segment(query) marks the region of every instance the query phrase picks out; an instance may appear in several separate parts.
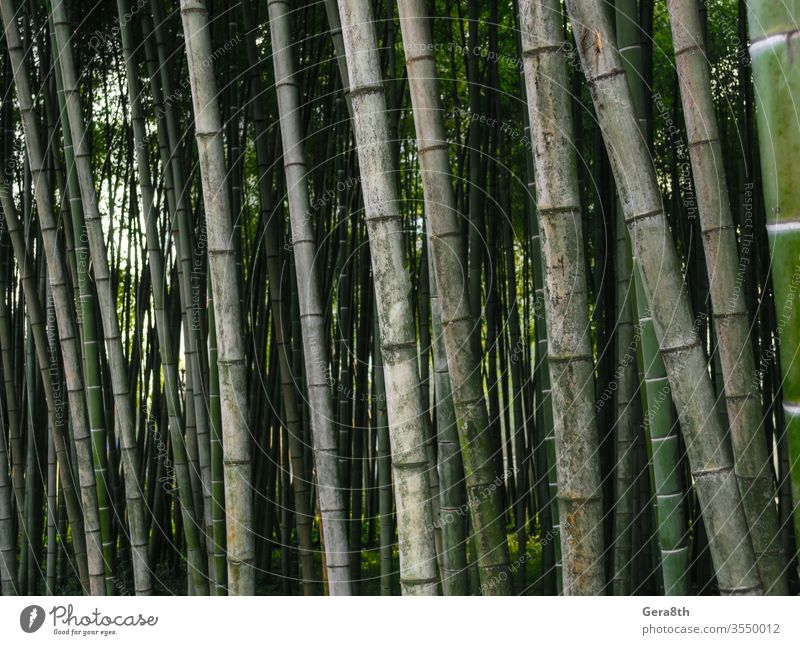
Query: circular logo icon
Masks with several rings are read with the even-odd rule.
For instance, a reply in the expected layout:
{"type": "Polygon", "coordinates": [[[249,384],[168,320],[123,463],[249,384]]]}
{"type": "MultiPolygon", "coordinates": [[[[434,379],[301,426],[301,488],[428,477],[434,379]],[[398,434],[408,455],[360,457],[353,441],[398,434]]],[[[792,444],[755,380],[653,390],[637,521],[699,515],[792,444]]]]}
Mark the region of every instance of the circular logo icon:
{"type": "Polygon", "coordinates": [[[20,626],[23,631],[27,633],[33,633],[40,629],[44,622],[45,618],[45,613],[43,607],[36,605],[31,605],[22,610],[20,617],[20,626]]]}

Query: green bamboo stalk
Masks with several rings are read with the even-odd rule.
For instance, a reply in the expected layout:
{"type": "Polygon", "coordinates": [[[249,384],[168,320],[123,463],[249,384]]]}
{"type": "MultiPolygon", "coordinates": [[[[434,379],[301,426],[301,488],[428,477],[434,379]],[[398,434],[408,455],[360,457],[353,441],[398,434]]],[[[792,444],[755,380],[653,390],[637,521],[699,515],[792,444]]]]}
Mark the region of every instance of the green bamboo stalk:
{"type": "Polygon", "coordinates": [[[435,275],[432,270],[429,274],[433,345],[435,409],[437,434],[438,460],[440,471],[440,510],[438,519],[442,534],[442,584],[444,595],[467,596],[466,515],[463,510],[466,499],[463,463],[460,450],[457,419],[454,406],[441,317],[441,307],[435,275]]]}
{"type": "MultiPolygon", "coordinates": [[[[225,549],[226,537],[223,456],[221,425],[221,409],[216,330],[216,320],[213,308],[213,297],[210,280],[208,286],[208,300],[209,304],[208,317],[209,345],[209,413],[210,435],[212,537],[212,550],[214,569],[214,579],[215,595],[227,595],[227,573],[225,549]]],[[[301,520],[298,514],[298,533],[301,533],[301,520]]]]}
{"type": "MultiPolygon", "coordinates": [[[[392,513],[391,462],[389,431],[386,409],[386,395],[380,347],[380,334],[377,314],[373,314],[373,372],[375,400],[376,457],[377,465],[378,511],[380,527],[379,545],[380,561],[380,585],[381,595],[386,596],[392,595],[394,528],[392,513]]],[[[373,308],[378,306],[373,300],[373,308]]]]}
{"type": "Polygon", "coordinates": [[[59,546],[57,535],[58,506],[57,481],[57,465],[53,430],[49,428],[47,444],[47,511],[47,525],[46,529],[47,543],[46,576],[46,595],[57,595],[57,559],[59,546]]]}
{"type": "MultiPolygon", "coordinates": [[[[644,429],[649,439],[656,496],[662,577],[667,595],[685,595],[689,589],[689,574],[690,555],[687,543],[688,526],[685,516],[685,491],[681,475],[680,456],[676,419],[670,401],[671,393],[664,362],[660,355],[650,308],[646,299],[638,259],[633,257],[630,272],[635,306],[638,322],[636,352],[641,357],[643,372],[640,377],[644,384],[642,400],[644,416],[644,429]]],[[[617,40],[641,136],[646,137],[649,131],[644,80],[644,65],[642,49],[642,36],[639,26],[639,8],[636,0],[619,0],[615,3],[617,40]]],[[[622,208],[618,213],[618,252],[631,255],[630,239],[624,225],[622,208]],[[624,251],[621,238],[624,237],[624,251]]]]}
{"type": "MultiPolygon", "coordinates": [[[[650,445],[654,485],[656,493],[658,533],[661,556],[661,573],[665,595],[685,595],[689,594],[690,574],[690,553],[687,539],[689,530],[685,512],[686,496],[682,473],[677,421],[673,412],[671,393],[664,363],[660,356],[657,337],[641,279],[636,279],[634,283],[636,288],[635,301],[639,317],[639,351],[642,362],[642,379],[645,385],[642,400],[645,412],[643,429],[647,434],[650,445]]],[[[638,262],[634,257],[634,263],[638,271],[638,262]]]]}
{"type": "Polygon", "coordinates": [[[797,211],[800,198],[799,187],[792,171],[794,160],[800,152],[800,130],[793,105],[800,97],[800,69],[795,60],[800,20],[800,0],[790,0],[780,3],[752,0],[748,4],[748,18],[753,78],[757,108],[756,113],[764,198],[770,247],[772,283],[774,288],[782,383],[784,427],[788,442],[792,495],[795,501],[793,516],[796,540],[800,544],[800,509],[796,506],[800,496],[800,362],[797,357],[800,346],[800,309],[797,305],[797,286],[800,282],[800,216],[797,211]]]}

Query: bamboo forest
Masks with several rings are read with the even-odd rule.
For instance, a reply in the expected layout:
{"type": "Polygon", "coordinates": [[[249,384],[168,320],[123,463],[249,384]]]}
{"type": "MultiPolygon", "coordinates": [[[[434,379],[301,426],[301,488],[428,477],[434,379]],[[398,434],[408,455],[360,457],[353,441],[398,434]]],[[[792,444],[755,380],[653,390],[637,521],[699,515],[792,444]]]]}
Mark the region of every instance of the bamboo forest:
{"type": "Polygon", "coordinates": [[[800,595],[800,176],[793,164],[800,156],[800,0],[0,0],[0,587],[3,596],[147,595],[706,596],[800,595]]]}

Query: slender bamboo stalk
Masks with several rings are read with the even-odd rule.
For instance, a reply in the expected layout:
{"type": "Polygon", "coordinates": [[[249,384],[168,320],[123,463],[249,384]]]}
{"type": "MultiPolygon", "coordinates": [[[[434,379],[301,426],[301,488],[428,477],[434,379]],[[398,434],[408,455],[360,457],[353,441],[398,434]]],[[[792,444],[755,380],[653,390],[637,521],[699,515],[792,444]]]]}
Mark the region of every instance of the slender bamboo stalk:
{"type": "Polygon", "coordinates": [[[76,261],[76,273],[79,299],[78,322],[80,326],[83,352],[87,409],[97,492],[104,557],[108,566],[106,572],[106,594],[113,595],[114,587],[112,580],[113,560],[113,543],[111,539],[111,509],[109,495],[109,477],[104,407],[102,389],[98,331],[95,313],[95,299],[89,273],[89,254],[82,205],[75,168],[72,141],[69,125],[64,119],[64,93],[60,70],[57,66],[55,74],[59,97],[60,119],[62,123],[63,143],[67,180],[65,199],[69,202],[76,261]]]}
{"type": "MultiPolygon", "coordinates": [[[[103,558],[98,507],[92,462],[91,445],[86,414],[80,355],[78,351],[71,308],[71,299],[67,291],[64,259],[56,237],[56,225],[52,206],[49,179],[45,171],[44,158],[40,142],[35,109],[32,103],[27,69],[12,0],[4,0],[0,4],[8,49],[11,58],[29,161],[48,270],[48,276],[53,293],[69,401],[69,407],[78,459],[79,478],[87,547],[89,584],[93,595],[102,595],[104,591],[105,562],[103,558]]],[[[9,232],[18,231],[12,237],[18,262],[25,262],[26,252],[8,186],[4,186],[0,196],[9,232]]],[[[46,342],[41,338],[41,347],[36,350],[49,369],[46,342]]],[[[34,300],[36,289],[30,286],[26,293],[28,306],[34,300]]],[[[29,268],[22,273],[32,276],[34,272],[29,268]]]]}
{"type": "MultiPolygon", "coordinates": [[[[463,463],[459,445],[458,426],[454,406],[443,331],[440,300],[434,270],[429,273],[433,344],[435,391],[435,406],[438,454],[440,473],[440,511],[438,519],[442,533],[442,587],[445,595],[467,595],[466,516],[461,510],[465,504],[466,494],[463,463]]],[[[428,245],[432,244],[429,236],[428,245]]]]}
{"type": "MultiPolygon", "coordinates": [[[[634,283],[630,245],[621,209],[618,205],[615,221],[616,239],[615,271],[616,275],[616,370],[612,378],[616,378],[615,405],[615,445],[616,451],[614,517],[614,595],[627,595],[631,593],[631,562],[633,555],[634,483],[637,399],[635,392],[637,384],[637,337],[634,331],[632,306],[634,283]]],[[[623,62],[634,67],[640,53],[637,24],[628,19],[626,12],[631,12],[638,7],[637,0],[619,0],[615,5],[616,30],[623,62]]],[[[630,72],[631,76],[640,70],[635,66],[635,72],[630,72]]]]}
{"type": "Polygon", "coordinates": [[[217,363],[216,322],[213,307],[213,296],[209,280],[208,285],[209,311],[208,316],[209,344],[209,409],[212,517],[212,537],[215,595],[227,595],[227,573],[225,549],[226,538],[223,453],[221,431],[221,406],[219,388],[219,373],[217,363]]]}
{"type": "Polygon", "coordinates": [[[283,164],[285,172],[296,274],[301,327],[305,345],[304,358],[313,436],[319,500],[325,534],[326,560],[329,590],[332,595],[348,595],[352,592],[349,567],[347,525],[345,521],[341,474],[338,465],[335,432],[332,423],[334,417],[327,341],[325,335],[321,293],[318,276],[317,245],[310,219],[313,215],[307,187],[307,168],[304,155],[299,93],[294,64],[288,6],[284,0],[270,0],[268,4],[274,68],[283,151],[283,164]]]}
{"type": "Polygon", "coordinates": [[[353,125],[357,142],[373,276],[375,286],[385,381],[399,539],[401,588],[406,595],[436,595],[437,564],[434,543],[425,430],[417,363],[416,334],[410,299],[411,287],[403,256],[401,221],[393,175],[384,89],[381,78],[371,5],[367,0],[338,0],[345,48],[353,113],[353,125]]]}
{"type": "MultiPolygon", "coordinates": [[[[187,452],[191,464],[190,477],[198,522],[201,507],[205,515],[203,525],[208,533],[210,509],[210,474],[206,448],[208,444],[208,423],[204,387],[194,387],[194,383],[205,385],[203,360],[204,350],[202,335],[201,289],[195,284],[206,269],[203,265],[195,266],[194,230],[189,203],[190,184],[185,176],[182,142],[184,135],[180,127],[176,99],[179,93],[173,82],[174,73],[171,66],[173,54],[165,35],[167,24],[162,3],[151,0],[154,23],[152,30],[158,62],[158,66],[151,78],[154,100],[161,103],[156,113],[159,130],[159,147],[164,167],[164,178],[170,207],[172,236],[178,258],[178,279],[184,340],[183,351],[188,368],[186,393],[189,404],[185,411],[185,428],[187,452]],[[200,477],[197,476],[197,463],[200,467],[200,477]],[[201,488],[203,499],[199,500],[201,488]],[[161,79],[160,88],[156,79],[161,79]]],[[[150,22],[144,15],[143,22],[150,22]]]]}
{"type": "Polygon", "coordinates": [[[254,538],[252,520],[250,437],[247,425],[248,407],[243,345],[243,329],[236,270],[236,255],[233,245],[232,219],[229,204],[221,126],[206,8],[203,0],[181,0],[181,10],[195,118],[195,137],[200,157],[201,176],[208,231],[208,249],[217,331],[218,364],[221,396],[226,509],[227,517],[228,581],[230,594],[251,596],[254,592],[254,538]]]}
{"type": "MultiPolygon", "coordinates": [[[[131,112],[134,140],[137,145],[137,167],[145,224],[145,240],[152,285],[155,323],[161,367],[163,371],[166,423],[173,450],[175,477],[183,528],[185,534],[190,574],[195,593],[204,594],[206,583],[206,568],[199,532],[184,435],[184,422],[181,416],[181,402],[178,387],[178,370],[174,348],[177,343],[173,330],[176,326],[175,311],[169,311],[163,265],[164,261],[149,167],[144,167],[146,156],[144,115],[139,100],[141,93],[135,91],[138,85],[134,67],[128,73],[128,82],[134,84],[130,94],[137,99],[131,101],[131,112]]],[[[170,213],[176,213],[176,198],[169,149],[169,134],[162,118],[157,116],[158,138],[164,172],[164,190],[170,213]]],[[[144,42],[156,115],[165,116],[152,53],[153,46],[149,38],[144,42]]],[[[186,287],[179,279],[179,287],[173,293],[180,302],[186,287]]],[[[191,398],[187,398],[186,414],[187,422],[193,407],[191,398]]],[[[156,503],[160,502],[163,491],[160,486],[156,490],[156,503]]],[[[214,579],[218,594],[220,590],[220,578],[216,575],[214,579]]],[[[159,510],[154,503],[151,513],[156,517],[159,510]]],[[[131,66],[134,62],[129,56],[126,61],[131,66]]],[[[123,37],[128,33],[126,29],[120,29],[123,37]]],[[[123,40],[123,55],[127,49],[123,40]]],[[[192,327],[185,324],[184,330],[192,327]]],[[[144,29],[149,35],[152,30],[144,29]]]]}
{"type": "MultiPolygon", "coordinates": [[[[16,586],[12,572],[16,559],[16,549],[14,535],[14,512],[12,506],[12,487],[7,448],[7,433],[5,421],[0,416],[0,586],[3,596],[16,595],[16,586]]],[[[0,295],[0,299],[4,302],[0,306],[5,308],[5,290],[0,295]]],[[[6,398],[3,394],[2,405],[6,404],[6,398]]]]}
{"type": "MultiPolygon", "coordinates": [[[[91,257],[91,264],[99,305],[108,357],[116,414],[119,421],[126,486],[126,498],[134,561],[134,576],[137,595],[149,595],[152,590],[149,565],[147,559],[147,536],[145,530],[145,509],[137,476],[139,459],[134,429],[132,400],[129,388],[128,366],[123,352],[114,291],[108,266],[106,246],[91,166],[91,159],[80,102],[80,97],[70,42],[71,30],[63,0],[52,0],[52,11],[57,57],[63,82],[63,98],[69,122],[62,130],[70,129],[74,148],[74,170],[77,176],[91,257]]],[[[73,219],[78,214],[78,210],[73,210],[73,219]]]]}
{"type": "MultiPolygon", "coordinates": [[[[540,231],[536,212],[535,177],[532,150],[528,148],[525,155],[526,183],[524,196],[528,212],[526,222],[530,230],[529,247],[533,278],[533,336],[534,346],[531,354],[533,385],[534,430],[532,434],[537,494],[539,498],[539,517],[541,529],[544,533],[542,563],[544,568],[545,586],[550,585],[559,594],[563,592],[562,575],[561,543],[557,499],[557,487],[549,363],[547,355],[547,326],[544,311],[544,289],[540,231]]],[[[523,109],[524,141],[532,142],[528,109],[523,109]]],[[[527,92],[523,65],[519,75],[520,93],[527,107],[527,92]]],[[[520,23],[519,4],[517,0],[516,24],[518,33],[520,23]]],[[[522,42],[518,35],[517,50],[522,56],[522,42]]]]}
{"type": "MultiPolygon", "coordinates": [[[[476,540],[478,564],[483,588],[488,595],[512,593],[512,580],[508,574],[509,558],[505,535],[503,502],[489,436],[486,430],[489,424],[482,388],[477,344],[472,341],[476,327],[474,312],[470,311],[464,276],[464,248],[451,179],[449,156],[433,49],[433,41],[424,3],[420,0],[406,0],[398,5],[415,124],[431,254],[452,394],[452,401],[456,416],[471,517],[476,540]]],[[[443,509],[442,523],[454,520],[443,509]]]]}

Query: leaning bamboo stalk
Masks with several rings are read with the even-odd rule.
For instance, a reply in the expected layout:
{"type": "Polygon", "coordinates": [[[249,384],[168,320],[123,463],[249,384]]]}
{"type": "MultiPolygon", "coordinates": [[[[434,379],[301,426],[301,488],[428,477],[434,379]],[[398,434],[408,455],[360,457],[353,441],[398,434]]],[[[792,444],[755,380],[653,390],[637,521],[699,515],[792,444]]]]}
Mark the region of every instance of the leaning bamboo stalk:
{"type": "Polygon", "coordinates": [[[716,117],[711,90],[711,81],[698,4],[692,0],[669,0],[669,10],[676,63],[706,261],[713,318],[734,456],[734,467],[765,593],[784,595],[788,592],[784,557],[779,538],[777,509],[775,503],[776,492],[762,419],[761,399],[756,379],[754,355],[744,289],[739,278],[742,274],[716,117]]]}
{"type": "MultiPolygon", "coordinates": [[[[643,290],[641,272],[637,260],[634,256],[632,268],[633,301],[638,319],[638,353],[641,357],[642,379],[644,386],[641,398],[644,416],[643,427],[648,435],[652,457],[652,472],[658,509],[658,532],[661,551],[661,571],[665,592],[670,595],[683,595],[688,592],[690,555],[687,537],[689,529],[685,515],[685,490],[682,480],[678,432],[664,363],[660,355],[649,306],[643,290]]],[[[641,135],[645,138],[648,130],[641,35],[639,25],[639,8],[636,0],[619,0],[615,5],[618,45],[641,135]]],[[[630,240],[620,211],[618,233],[618,245],[620,249],[624,237],[625,254],[630,254],[630,240]]]]}
{"type": "MultiPolygon", "coordinates": [[[[67,181],[64,199],[69,202],[69,218],[66,225],[72,225],[76,260],[77,296],[78,296],[80,336],[83,351],[87,412],[92,449],[104,557],[108,565],[106,569],[106,594],[113,595],[112,569],[113,565],[113,543],[111,539],[111,509],[109,497],[109,474],[107,452],[107,438],[102,387],[98,332],[95,311],[95,300],[89,274],[88,250],[85,241],[85,228],[80,195],[75,172],[72,142],[68,124],[62,122],[63,144],[67,181]]],[[[58,69],[56,73],[60,103],[63,118],[63,87],[58,69]]]]}
{"type": "Polygon", "coordinates": [[[669,232],[654,171],[647,147],[639,132],[630,92],[604,3],[599,0],[568,1],[567,5],[582,63],[611,162],[627,226],[641,269],[643,283],[683,431],[695,484],[701,504],[720,591],[724,594],[762,594],[762,588],[757,573],[755,556],[733,469],[732,451],[719,418],[713,411],[715,396],[706,369],[706,361],[685,289],[676,250],[669,232]]]}
{"type": "MultiPolygon", "coordinates": [[[[186,180],[181,142],[183,138],[175,99],[177,90],[173,84],[170,62],[174,51],[168,46],[163,4],[152,0],[150,4],[153,15],[152,28],[145,31],[153,34],[159,66],[151,76],[151,87],[158,87],[157,78],[161,80],[160,92],[154,88],[153,95],[160,105],[156,112],[159,132],[159,147],[164,167],[164,184],[169,184],[168,197],[172,238],[178,255],[178,279],[184,337],[183,352],[189,371],[187,375],[187,399],[190,404],[186,411],[187,452],[191,462],[198,462],[200,466],[200,478],[192,468],[191,479],[196,508],[205,510],[204,524],[208,539],[211,529],[209,522],[211,507],[209,440],[208,419],[204,387],[188,387],[188,382],[204,384],[203,346],[199,291],[193,289],[198,272],[194,264],[193,226],[190,219],[189,192],[190,182],[186,180]],[[202,505],[197,497],[198,487],[202,487],[202,505]]],[[[143,22],[149,25],[149,16],[143,16],[143,22]]]]}
{"type": "MultiPolygon", "coordinates": [[[[27,315],[32,331],[37,360],[42,377],[50,424],[54,434],[61,481],[73,536],[73,544],[82,584],[88,592],[91,588],[92,593],[103,593],[103,572],[98,573],[97,556],[102,567],[102,551],[99,541],[99,525],[95,534],[84,528],[85,509],[82,513],[72,476],[72,470],[69,464],[69,442],[66,430],[66,421],[63,417],[63,406],[57,364],[53,364],[45,331],[46,321],[40,301],[32,262],[26,248],[23,231],[7,186],[3,183],[0,187],[0,203],[19,268],[24,295],[27,315]],[[86,549],[87,538],[91,539],[93,563],[93,568],[89,569],[86,549]]],[[[93,481],[94,476],[91,465],[91,454],[87,464],[85,445],[89,437],[80,437],[83,441],[78,465],[81,496],[91,497],[88,491],[84,491],[84,482],[93,481]]],[[[91,519],[91,508],[87,515],[91,519]]],[[[76,435],[75,446],[79,442],[76,435]]]]}
{"type": "Polygon", "coordinates": [[[108,266],[107,252],[91,166],[91,156],[86,135],[70,39],[72,34],[63,0],[52,0],[52,13],[57,54],[63,85],[63,93],[68,122],[65,127],[71,131],[74,154],[74,169],[77,176],[91,258],[91,266],[98,298],[117,418],[119,423],[125,481],[127,513],[134,560],[134,578],[137,595],[150,595],[152,588],[147,553],[148,540],[145,527],[145,509],[138,477],[139,460],[133,418],[133,407],[129,385],[128,366],[123,352],[116,305],[117,300],[108,266]]]}
{"type": "MultiPolygon", "coordinates": [[[[170,318],[166,303],[166,282],[164,274],[164,262],[157,222],[157,213],[149,163],[144,114],[141,101],[141,90],[133,47],[129,16],[129,3],[125,0],[118,0],[118,9],[130,102],[132,128],[134,137],[140,197],[145,224],[146,245],[151,278],[156,329],[163,373],[167,413],[167,423],[176,455],[182,455],[186,451],[182,428],[180,395],[177,386],[178,372],[170,329],[170,318]]],[[[191,490],[190,478],[183,458],[176,458],[176,473],[186,535],[189,564],[195,592],[201,591],[205,585],[203,559],[195,510],[197,501],[192,490],[191,502],[187,492],[191,490]]],[[[159,134],[163,134],[163,128],[159,128],[159,134]]]]}
{"type": "MultiPolygon", "coordinates": [[[[320,510],[325,534],[326,565],[330,595],[349,595],[351,588],[347,526],[344,515],[344,502],[338,468],[336,435],[333,425],[334,416],[328,353],[317,262],[317,247],[310,219],[313,215],[307,187],[307,169],[304,157],[299,93],[294,68],[289,17],[286,3],[280,0],[268,2],[273,59],[283,151],[283,162],[287,188],[301,327],[304,346],[305,375],[309,401],[320,510]]],[[[271,292],[282,289],[279,283],[269,285],[271,292]]]]}
{"type": "MultiPolygon", "coordinates": [[[[162,293],[157,295],[163,303],[158,302],[154,290],[154,304],[157,332],[160,318],[165,329],[157,333],[169,338],[168,343],[162,343],[160,349],[164,371],[169,434],[176,451],[175,468],[183,521],[183,529],[191,562],[194,589],[197,594],[205,584],[206,565],[202,553],[202,544],[191,476],[188,467],[187,445],[184,436],[180,396],[177,386],[177,358],[174,348],[178,343],[178,324],[172,321],[181,318],[184,333],[188,332],[185,350],[186,361],[194,371],[197,341],[194,336],[194,325],[186,324],[188,316],[181,316],[186,309],[186,297],[189,287],[182,267],[187,266],[180,229],[175,231],[176,222],[186,222],[184,191],[175,187],[182,186],[182,172],[180,155],[170,153],[174,148],[172,142],[176,127],[171,101],[165,104],[159,79],[165,82],[163,89],[169,95],[168,73],[159,74],[159,69],[164,70],[163,43],[160,38],[160,31],[153,28],[147,16],[142,16],[142,28],[148,36],[155,35],[155,47],[150,36],[144,41],[145,56],[156,118],[158,146],[163,169],[163,191],[172,223],[172,236],[178,251],[178,286],[175,301],[179,308],[169,309],[166,305],[165,281],[161,281],[162,293]],[[158,316],[158,309],[169,312],[169,316],[158,316]],[[157,58],[154,49],[159,51],[157,58]]],[[[153,259],[156,252],[161,256],[160,267],[163,275],[163,255],[154,211],[151,224],[152,232],[148,233],[146,218],[146,236],[149,258],[153,259]]],[[[187,391],[186,426],[197,407],[187,391]]],[[[212,512],[224,525],[224,517],[220,518],[224,503],[212,505],[212,512]]],[[[224,592],[224,585],[216,575],[214,581],[218,593],[224,592]]],[[[214,407],[210,412],[217,413],[214,407]]]]}
{"type": "MultiPolygon", "coordinates": [[[[447,363],[435,369],[446,368],[453,402],[444,402],[454,408],[462,447],[462,454],[481,579],[486,593],[505,594],[512,592],[512,581],[508,573],[508,550],[501,518],[504,514],[501,488],[497,482],[498,474],[491,455],[492,449],[486,429],[489,425],[480,376],[480,363],[475,344],[463,342],[474,333],[476,322],[467,297],[463,266],[465,253],[451,178],[449,155],[435,63],[433,55],[433,39],[423,2],[398,2],[399,13],[416,131],[432,267],[447,363]]],[[[448,464],[446,468],[460,468],[460,464],[448,464]]],[[[453,518],[442,516],[442,521],[450,523],[453,518]]]]}
{"type": "Polygon", "coordinates": [[[371,6],[367,0],[339,0],[339,10],[343,33],[353,115],[352,119],[357,145],[376,299],[384,370],[399,538],[401,587],[405,595],[432,595],[436,593],[437,565],[434,543],[425,431],[417,359],[415,322],[410,300],[411,286],[405,265],[402,241],[402,226],[393,174],[384,89],[382,82],[371,6]]]}
{"type": "Polygon", "coordinates": [[[194,112],[195,138],[199,153],[203,194],[207,223],[209,265],[215,311],[222,420],[226,512],[227,516],[228,580],[230,594],[251,596],[254,592],[254,536],[252,522],[251,466],[248,409],[242,316],[240,305],[231,214],[228,193],[220,116],[206,10],[204,0],[181,0],[181,11],[194,112]]]}
{"type": "MultiPolygon", "coordinates": [[[[249,103],[252,110],[258,176],[259,202],[265,229],[264,240],[271,311],[273,315],[284,409],[288,433],[298,539],[302,569],[304,594],[313,593],[314,568],[311,529],[313,514],[311,507],[310,480],[304,460],[303,427],[297,394],[299,390],[291,369],[292,352],[287,303],[279,256],[279,221],[272,211],[273,202],[270,167],[273,163],[268,144],[268,123],[265,103],[266,91],[261,75],[251,9],[247,1],[241,3],[248,58],[251,71],[249,103]]],[[[330,492],[326,492],[325,510],[321,510],[326,538],[324,542],[329,551],[324,563],[338,563],[336,551],[347,552],[347,546],[344,523],[341,518],[328,517],[329,510],[342,507],[340,503],[326,499],[330,492]]],[[[340,488],[336,481],[328,482],[317,465],[317,480],[322,476],[322,485],[330,491],[336,491],[340,488]]],[[[312,444],[326,441],[317,437],[312,428],[312,444]]],[[[327,472],[335,474],[335,467],[327,472]]]]}
{"type": "MultiPolygon", "coordinates": [[[[487,429],[489,425],[481,381],[480,358],[472,338],[476,331],[476,321],[470,308],[464,273],[464,246],[451,179],[449,153],[434,56],[433,41],[424,3],[419,0],[408,0],[398,3],[400,22],[413,108],[433,273],[435,279],[452,395],[452,404],[455,409],[470,511],[477,550],[477,560],[484,592],[488,594],[508,594],[512,592],[512,579],[508,573],[509,559],[505,534],[503,501],[487,429]]],[[[455,518],[442,516],[442,522],[452,522],[455,518]]]]}
{"type": "MultiPolygon", "coordinates": [[[[4,24],[7,47],[11,58],[33,184],[50,283],[52,288],[68,392],[69,406],[78,457],[78,469],[87,545],[89,580],[92,595],[104,594],[105,563],[103,559],[98,510],[92,463],[91,445],[86,414],[80,356],[78,352],[70,299],[66,283],[64,259],[57,238],[49,181],[45,168],[37,121],[28,79],[28,73],[12,0],[1,0],[0,7],[4,24]]],[[[2,204],[10,234],[14,223],[17,232],[12,237],[12,244],[16,236],[15,253],[19,261],[25,257],[24,242],[8,187],[2,191],[2,204]]],[[[26,301],[30,304],[37,289],[33,286],[26,295],[26,301]]],[[[46,353],[46,341],[41,351],[46,353]]]]}
{"type": "MultiPolygon", "coordinates": [[[[183,334],[183,353],[188,368],[186,376],[186,399],[189,404],[185,410],[185,441],[190,468],[190,479],[198,524],[197,530],[205,534],[205,544],[212,550],[211,538],[212,526],[209,424],[205,388],[205,351],[202,326],[201,293],[196,284],[200,271],[195,265],[194,227],[191,217],[189,194],[191,182],[186,179],[181,144],[183,134],[180,128],[175,98],[177,94],[170,63],[175,49],[168,46],[163,4],[152,0],[150,4],[153,16],[153,24],[147,15],[142,15],[142,23],[146,33],[153,35],[158,64],[151,76],[158,128],[159,149],[162,159],[165,190],[169,207],[172,240],[177,251],[178,273],[177,279],[183,334]]],[[[153,50],[153,44],[148,41],[145,46],[146,50],[153,50]]],[[[152,57],[147,54],[149,70],[152,57]]]]}

